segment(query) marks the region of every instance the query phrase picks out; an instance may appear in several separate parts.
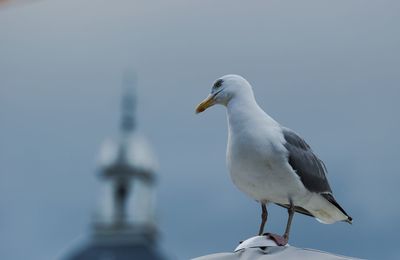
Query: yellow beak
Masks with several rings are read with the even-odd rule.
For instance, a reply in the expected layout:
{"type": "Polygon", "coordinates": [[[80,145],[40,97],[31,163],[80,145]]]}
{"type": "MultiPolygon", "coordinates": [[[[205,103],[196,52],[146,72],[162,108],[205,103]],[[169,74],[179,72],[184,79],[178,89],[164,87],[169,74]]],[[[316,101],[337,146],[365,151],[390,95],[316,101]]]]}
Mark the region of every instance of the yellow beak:
{"type": "Polygon", "coordinates": [[[214,96],[210,94],[207,98],[202,101],[196,108],[196,114],[200,113],[204,111],[208,108],[214,105],[215,104],[214,97],[214,96]]]}

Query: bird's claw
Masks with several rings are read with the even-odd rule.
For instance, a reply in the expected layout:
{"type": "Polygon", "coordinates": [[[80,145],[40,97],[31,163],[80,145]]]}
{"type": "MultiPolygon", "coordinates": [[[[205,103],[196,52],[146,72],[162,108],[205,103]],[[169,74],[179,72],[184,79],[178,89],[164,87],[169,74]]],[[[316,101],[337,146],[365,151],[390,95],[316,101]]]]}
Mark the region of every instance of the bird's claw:
{"type": "Polygon", "coordinates": [[[262,235],[266,236],[271,239],[279,246],[283,246],[287,245],[288,241],[288,238],[284,236],[277,235],[277,234],[270,233],[266,233],[262,235]]]}

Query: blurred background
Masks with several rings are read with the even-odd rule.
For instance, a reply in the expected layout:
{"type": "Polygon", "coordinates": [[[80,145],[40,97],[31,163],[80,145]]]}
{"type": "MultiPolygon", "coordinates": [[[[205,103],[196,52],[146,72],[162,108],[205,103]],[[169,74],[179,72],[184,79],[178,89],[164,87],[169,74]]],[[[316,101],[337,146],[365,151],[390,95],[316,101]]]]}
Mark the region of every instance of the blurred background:
{"type": "MultiPolygon", "coordinates": [[[[133,1],[53,0],[9,1],[0,1],[0,258],[9,260],[28,259],[58,259],[87,239],[100,197],[99,160],[100,148],[105,139],[118,137],[120,122],[120,107],[124,70],[134,71],[137,76],[136,128],[146,135],[158,160],[156,217],[161,250],[172,259],[184,259],[216,252],[232,251],[240,241],[256,234],[260,216],[259,205],[237,190],[232,184],[225,166],[226,128],[225,110],[218,106],[197,117],[194,113],[194,106],[207,95],[215,78],[230,73],[241,74],[253,85],[258,103],[274,118],[303,136],[328,167],[328,176],[336,198],[354,219],[354,224],[323,225],[310,218],[298,215],[294,219],[291,236],[291,245],[371,259],[396,259],[400,257],[397,241],[400,225],[398,157],[400,142],[399,100],[400,88],[400,2],[393,0],[370,1],[360,0],[246,1],[133,1]]],[[[267,230],[278,233],[284,230],[287,211],[272,205],[267,230]]]]}

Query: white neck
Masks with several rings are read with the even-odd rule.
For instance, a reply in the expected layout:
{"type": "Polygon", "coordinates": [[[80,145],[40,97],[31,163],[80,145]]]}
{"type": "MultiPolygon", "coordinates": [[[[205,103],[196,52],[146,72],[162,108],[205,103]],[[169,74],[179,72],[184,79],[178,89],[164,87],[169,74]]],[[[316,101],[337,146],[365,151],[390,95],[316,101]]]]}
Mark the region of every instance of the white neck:
{"type": "Polygon", "coordinates": [[[231,99],[227,105],[227,115],[228,121],[229,131],[238,131],[243,130],[246,126],[251,127],[256,124],[261,120],[268,124],[272,126],[278,125],[278,123],[261,109],[257,103],[253,95],[243,95],[239,96],[236,96],[231,99]]]}

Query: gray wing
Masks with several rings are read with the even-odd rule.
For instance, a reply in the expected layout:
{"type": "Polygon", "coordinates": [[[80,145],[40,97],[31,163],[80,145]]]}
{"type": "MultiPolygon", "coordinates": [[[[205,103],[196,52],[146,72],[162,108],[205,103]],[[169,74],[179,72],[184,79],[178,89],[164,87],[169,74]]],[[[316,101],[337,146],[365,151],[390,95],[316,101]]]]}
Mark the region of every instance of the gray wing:
{"type": "Polygon", "coordinates": [[[302,182],[307,189],[312,192],[323,193],[331,193],[331,189],[329,185],[328,181],[326,177],[326,168],[324,164],[313,152],[309,145],[300,137],[293,131],[287,128],[282,127],[282,130],[284,138],[287,141],[284,145],[288,152],[288,159],[289,163],[293,169],[299,176],[302,182]]]}

